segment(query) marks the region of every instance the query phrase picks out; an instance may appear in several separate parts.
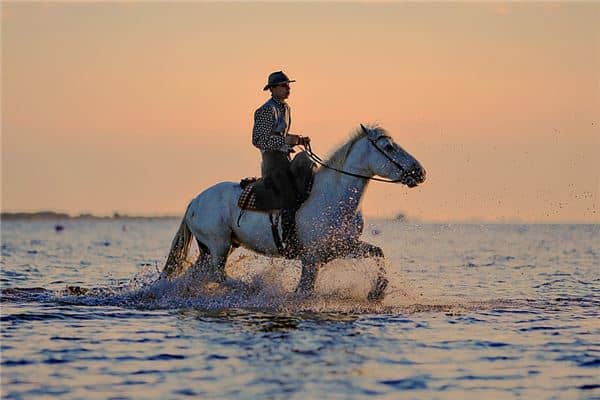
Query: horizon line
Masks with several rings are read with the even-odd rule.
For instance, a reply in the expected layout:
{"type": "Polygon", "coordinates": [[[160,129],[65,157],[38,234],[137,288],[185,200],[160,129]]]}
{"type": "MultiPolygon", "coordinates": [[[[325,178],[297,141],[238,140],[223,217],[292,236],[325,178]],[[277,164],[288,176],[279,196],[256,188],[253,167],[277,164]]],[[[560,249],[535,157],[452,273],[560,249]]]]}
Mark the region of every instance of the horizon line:
{"type": "MultiPolygon", "coordinates": [[[[159,213],[134,214],[123,212],[114,212],[110,214],[99,214],[88,212],[72,213],[53,210],[25,211],[6,211],[2,210],[0,213],[0,219],[4,220],[8,219],[17,220],[45,220],[68,219],[111,219],[115,220],[122,219],[178,219],[182,218],[182,214],[159,213]]],[[[386,217],[363,214],[366,219],[397,221],[406,223],[439,224],[500,224],[547,225],[599,225],[600,221],[586,221],[576,220],[554,221],[528,221],[517,218],[499,218],[495,220],[489,220],[477,218],[457,219],[432,219],[413,217],[400,212],[393,216],[386,217]]]]}

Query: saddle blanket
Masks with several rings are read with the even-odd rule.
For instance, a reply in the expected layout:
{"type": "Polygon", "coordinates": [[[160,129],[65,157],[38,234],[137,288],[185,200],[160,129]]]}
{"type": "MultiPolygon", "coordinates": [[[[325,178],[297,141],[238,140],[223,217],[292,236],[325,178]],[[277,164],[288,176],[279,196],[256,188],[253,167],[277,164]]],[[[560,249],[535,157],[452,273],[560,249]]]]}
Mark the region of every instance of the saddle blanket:
{"type": "Polygon", "coordinates": [[[260,181],[260,178],[252,177],[254,178],[246,178],[241,181],[240,184],[242,191],[238,200],[238,207],[243,210],[258,210],[262,211],[266,210],[257,205],[257,197],[255,191],[253,190],[255,185],[260,181]]]}

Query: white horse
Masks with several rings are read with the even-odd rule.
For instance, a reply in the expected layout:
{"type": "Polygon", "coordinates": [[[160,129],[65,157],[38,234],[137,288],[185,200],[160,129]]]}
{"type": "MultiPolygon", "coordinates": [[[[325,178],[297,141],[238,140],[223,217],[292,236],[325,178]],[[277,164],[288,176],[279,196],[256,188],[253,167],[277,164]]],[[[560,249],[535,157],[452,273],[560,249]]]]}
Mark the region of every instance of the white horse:
{"type": "MultiPolygon", "coordinates": [[[[359,240],[364,224],[359,205],[368,183],[376,175],[413,187],[425,181],[425,171],[418,161],[393,141],[383,128],[377,127],[361,127],[316,171],[311,195],[302,205],[296,214],[297,236],[302,249],[299,259],[302,263],[302,273],[296,292],[308,294],[312,292],[319,265],[336,258],[355,257],[384,256],[380,248],[359,240]]],[[[192,236],[196,238],[200,253],[195,265],[204,268],[209,268],[215,278],[221,281],[225,279],[225,263],[232,249],[241,245],[262,254],[281,257],[273,238],[269,216],[266,212],[245,211],[239,227],[237,221],[241,210],[237,204],[241,191],[239,183],[223,182],[210,187],[201,193],[189,204],[173,242],[162,275],[165,279],[181,274],[185,268],[187,255],[192,236]]],[[[369,294],[369,298],[381,297],[387,285],[385,277],[380,276],[374,290],[369,294]]]]}

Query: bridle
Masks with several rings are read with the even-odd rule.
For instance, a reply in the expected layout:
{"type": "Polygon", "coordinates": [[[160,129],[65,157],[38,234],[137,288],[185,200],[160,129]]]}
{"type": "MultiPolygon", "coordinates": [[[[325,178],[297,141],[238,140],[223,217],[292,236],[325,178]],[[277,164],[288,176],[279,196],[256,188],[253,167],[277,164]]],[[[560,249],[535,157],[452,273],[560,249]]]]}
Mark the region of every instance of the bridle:
{"type": "MultiPolygon", "coordinates": [[[[312,161],[326,168],[351,176],[365,179],[388,183],[397,183],[402,181],[402,178],[394,180],[367,176],[346,171],[344,171],[328,165],[317,155],[312,150],[310,144],[306,144],[305,147],[307,153],[312,161]]],[[[362,130],[367,134],[367,138],[372,145],[389,161],[395,166],[404,174],[406,169],[403,167],[378,146],[377,143],[380,139],[385,138],[393,139],[389,136],[381,134],[375,138],[369,137],[367,128],[366,128],[361,124],[362,130]]]]}

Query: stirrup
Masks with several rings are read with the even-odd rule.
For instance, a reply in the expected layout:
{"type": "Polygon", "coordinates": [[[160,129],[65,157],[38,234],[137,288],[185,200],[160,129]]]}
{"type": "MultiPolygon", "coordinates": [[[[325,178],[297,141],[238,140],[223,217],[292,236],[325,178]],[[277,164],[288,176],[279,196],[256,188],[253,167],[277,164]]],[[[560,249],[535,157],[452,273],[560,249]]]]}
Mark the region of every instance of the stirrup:
{"type": "Polygon", "coordinates": [[[280,235],[279,234],[278,227],[280,218],[281,210],[277,211],[279,212],[275,211],[269,213],[269,218],[271,225],[271,229],[275,244],[280,254],[284,256],[285,249],[280,235]]]}

